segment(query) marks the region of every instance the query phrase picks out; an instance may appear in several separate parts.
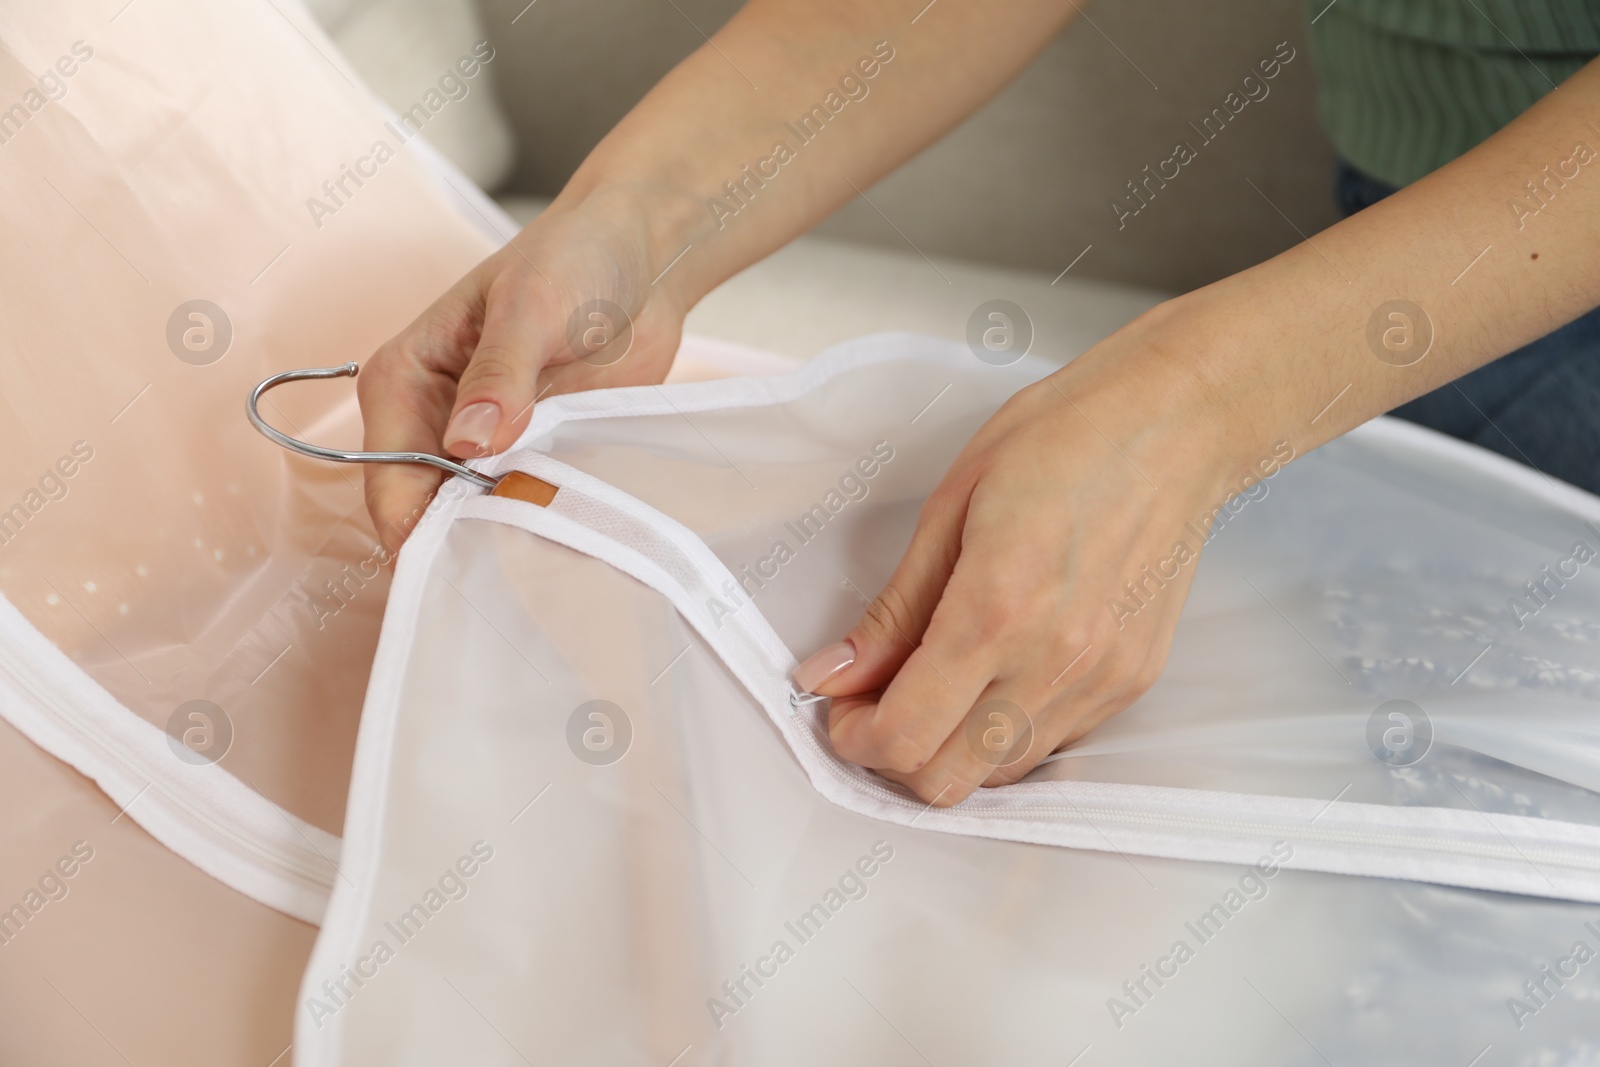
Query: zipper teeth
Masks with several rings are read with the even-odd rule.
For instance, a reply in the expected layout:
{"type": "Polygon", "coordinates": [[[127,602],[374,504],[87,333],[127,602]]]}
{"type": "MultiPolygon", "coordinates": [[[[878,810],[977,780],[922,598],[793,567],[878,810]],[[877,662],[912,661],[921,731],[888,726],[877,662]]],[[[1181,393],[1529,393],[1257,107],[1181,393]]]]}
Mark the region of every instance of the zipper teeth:
{"type": "MultiPolygon", "coordinates": [[[[119,767],[134,777],[148,780],[149,786],[192,822],[273,867],[319,888],[332,890],[335,876],[299,859],[298,850],[278,849],[214,817],[207,808],[189,801],[181,791],[168,788],[159,775],[145,773],[146,769],[127,758],[121,747],[107,742],[74,715],[65,703],[33,681],[30,671],[18,669],[17,659],[0,642],[0,661],[9,677],[32,697],[38,705],[47,709],[58,724],[63,725],[119,767]]],[[[321,857],[328,866],[336,866],[325,857],[321,857]]]]}
{"type": "MultiPolygon", "coordinates": [[[[1516,858],[1538,870],[1528,853],[1576,872],[1591,874],[1600,871],[1600,850],[1586,851],[1530,843],[1526,852],[1501,832],[1505,847],[1491,843],[1430,840],[1416,834],[1319,829],[1309,823],[1291,828],[1296,835],[1322,842],[1406,849],[1449,856],[1489,858],[1506,861],[1516,858]]],[[[1287,826],[1262,819],[1253,821],[1125,811],[1100,807],[1083,809],[1067,800],[1067,809],[1039,806],[974,809],[963,814],[982,819],[996,819],[1029,815],[1057,818],[1069,811],[1087,820],[1087,814],[1127,826],[1184,827],[1239,838],[1250,832],[1291,830],[1287,826]]],[[[757,695],[758,702],[780,723],[785,716],[798,725],[806,743],[836,782],[903,811],[928,807],[873,783],[866,775],[851,775],[817,740],[814,724],[793,705],[776,712],[777,704],[757,695]]],[[[648,525],[657,520],[674,520],[628,494],[620,494],[637,506],[628,513],[648,525]]],[[[674,578],[675,593],[659,590],[681,606],[688,590],[674,578]]],[[[583,523],[592,535],[610,541],[607,535],[583,523]]],[[[721,643],[702,631],[702,636],[715,650],[721,643]]],[[[722,657],[731,666],[740,657],[722,657]]],[[[544,430],[553,433],[560,420],[544,430]]],[[[642,576],[624,567],[635,579],[642,576]]]]}
{"type": "MultiPolygon", "coordinates": [[[[1589,874],[1600,873],[1600,856],[1577,851],[1561,850],[1535,844],[1519,847],[1508,840],[1505,846],[1482,843],[1454,843],[1395,834],[1293,827],[1275,827],[1300,837],[1328,843],[1396,847],[1445,855],[1518,861],[1538,871],[1534,857],[1547,865],[1589,874]]],[[[1106,808],[1082,808],[1073,806],[1072,813],[1129,825],[1169,827],[1177,826],[1220,833],[1254,829],[1258,825],[1243,821],[1125,811],[1106,808]]],[[[1062,814],[1062,809],[1043,807],[1020,807],[1004,814],[1029,815],[1062,814]]]]}
{"type": "MultiPolygon", "coordinates": [[[[1066,809],[1021,803],[1006,808],[976,807],[961,812],[967,817],[993,822],[1030,816],[1060,819],[1070,813],[1094,826],[1090,815],[1127,827],[1198,831],[1237,841],[1259,838],[1262,834],[1287,834],[1324,844],[1425,853],[1437,856],[1522,864],[1540,871],[1530,855],[1582,877],[1600,873],[1600,850],[1573,849],[1542,842],[1529,842],[1523,850],[1490,821],[1490,827],[1500,834],[1505,846],[1480,840],[1448,840],[1417,833],[1326,829],[1313,826],[1309,820],[1294,825],[1269,818],[1239,819],[1122,810],[1102,807],[1083,809],[1064,797],[1066,809]]],[[[815,707],[815,695],[796,691],[788,679],[772,679],[764,665],[757,665],[744,683],[773,720],[794,723],[833,781],[858,794],[865,794],[901,811],[926,811],[930,806],[883,788],[864,774],[852,775],[819,743],[811,716],[800,715],[800,706],[815,707]],[[776,690],[788,690],[790,696],[781,703],[770,695],[776,690]]],[[[647,526],[677,527],[675,520],[631,496],[611,488],[629,507],[610,502],[611,506],[647,526]]],[[[682,579],[668,573],[659,590],[691,620],[694,614],[682,605],[694,603],[682,579]]],[[[695,626],[704,640],[740,676],[739,664],[750,668],[750,660],[709,632],[695,626]]],[[[711,580],[727,574],[717,561],[709,566],[684,557],[691,572],[711,580]]],[[[587,521],[578,521],[585,531],[599,540],[615,544],[616,540],[587,521]]],[[[752,637],[760,638],[763,630],[775,641],[777,637],[757,610],[752,637]]],[[[682,558],[686,555],[679,538],[664,535],[665,543],[682,558]]],[[[646,581],[640,574],[623,565],[629,575],[646,581]]],[[[532,525],[522,527],[536,533],[532,525]]]]}
{"type": "MultiPolygon", "coordinates": [[[[1507,839],[1504,846],[1487,843],[1454,843],[1401,834],[1321,829],[1308,824],[1303,828],[1199,816],[1137,812],[1101,807],[1084,807],[1068,801],[1066,808],[1036,805],[1020,806],[1003,809],[974,809],[961,814],[984,819],[1007,819],[1034,816],[1058,818],[1069,813],[1094,826],[1093,820],[1137,827],[1184,828],[1237,837],[1260,831],[1291,830],[1299,838],[1335,844],[1398,847],[1453,856],[1520,861],[1538,872],[1535,858],[1549,865],[1587,874],[1600,873],[1600,853],[1555,848],[1531,843],[1521,847],[1507,839]]],[[[813,724],[804,716],[793,714],[804,740],[837,780],[903,810],[926,810],[928,806],[843,770],[818,741],[813,724]]]]}

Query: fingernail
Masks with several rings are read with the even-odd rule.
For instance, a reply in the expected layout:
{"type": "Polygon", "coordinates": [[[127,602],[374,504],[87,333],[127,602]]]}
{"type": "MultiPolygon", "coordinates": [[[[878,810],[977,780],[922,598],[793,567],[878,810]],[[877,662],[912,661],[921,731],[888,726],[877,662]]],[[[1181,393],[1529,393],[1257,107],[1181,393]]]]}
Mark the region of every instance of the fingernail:
{"type": "Polygon", "coordinates": [[[815,653],[799,665],[792,677],[796,685],[805,692],[815,692],[818,687],[853,664],[857,658],[854,646],[848,640],[827,646],[815,653]]]}
{"type": "Polygon", "coordinates": [[[445,433],[444,444],[446,450],[458,456],[473,458],[489,455],[490,443],[500,423],[500,410],[497,404],[490,402],[476,402],[463,408],[452,418],[445,433]]]}

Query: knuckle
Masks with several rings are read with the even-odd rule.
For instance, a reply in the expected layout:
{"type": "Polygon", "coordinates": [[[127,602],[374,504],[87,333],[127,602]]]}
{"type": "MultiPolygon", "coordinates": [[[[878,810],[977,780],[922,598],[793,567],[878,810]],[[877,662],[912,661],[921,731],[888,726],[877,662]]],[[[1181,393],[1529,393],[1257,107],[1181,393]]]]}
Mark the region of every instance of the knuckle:
{"type": "Polygon", "coordinates": [[[1161,672],[1161,665],[1148,662],[1140,667],[1134,674],[1130,681],[1129,688],[1130,695],[1135,699],[1150,689],[1159,677],[1161,672]]]}
{"type": "Polygon", "coordinates": [[[1083,710],[1073,712],[1070,718],[1064,721],[1064,729],[1052,752],[1059,752],[1087,735],[1102,719],[1083,710]]]}
{"type": "Polygon", "coordinates": [[[472,360],[462,375],[460,381],[460,389],[472,388],[493,391],[515,387],[520,384],[526,375],[527,358],[522,354],[504,345],[480,345],[474,353],[472,360]]]}
{"type": "Polygon", "coordinates": [[[924,767],[933,754],[934,747],[921,741],[905,727],[909,725],[904,717],[881,705],[868,730],[869,743],[872,747],[875,764],[903,774],[910,774],[924,767]]]}
{"type": "Polygon", "coordinates": [[[906,634],[911,622],[910,605],[902,593],[893,585],[888,585],[871,601],[865,610],[861,623],[862,628],[869,636],[885,640],[895,640],[908,641],[906,634]]]}
{"type": "Polygon", "coordinates": [[[1032,771],[1045,754],[1040,745],[1036,744],[1025,758],[1004,767],[996,768],[983,782],[984,787],[991,787],[1014,784],[1032,771]]]}
{"type": "MultiPolygon", "coordinates": [[[[1031,648],[1042,649],[1056,641],[1051,636],[1056,630],[1064,612],[1053,588],[1043,587],[1022,568],[1007,568],[1006,572],[995,576],[995,580],[981,588],[972,583],[965,585],[969,596],[963,622],[969,638],[983,646],[1019,638],[1025,640],[1031,648]]],[[[1072,650],[1073,656],[1084,648],[1081,644],[1072,650]]]]}
{"type": "MultiPolygon", "coordinates": [[[[432,420],[449,413],[450,391],[442,389],[437,378],[419,366],[399,341],[390,341],[361,367],[355,383],[358,403],[364,417],[363,429],[366,447],[383,450],[416,446],[407,441],[408,431],[419,425],[430,425],[432,420]]],[[[369,479],[377,468],[369,466],[369,479]]]]}
{"type": "Polygon", "coordinates": [[[356,378],[356,390],[359,402],[364,406],[375,396],[390,391],[398,375],[402,354],[393,340],[379,347],[360,367],[360,371],[356,378]]]}
{"type": "Polygon", "coordinates": [[[901,773],[914,773],[925,766],[931,754],[929,747],[921,744],[903,734],[897,732],[883,741],[880,745],[883,762],[888,768],[901,773]]]}
{"type": "Polygon", "coordinates": [[[1052,662],[1056,664],[1054,677],[1066,670],[1063,682],[1084,678],[1101,662],[1105,655],[1105,642],[1085,628],[1074,628],[1058,630],[1052,649],[1053,655],[1052,662]]]}
{"type": "Polygon", "coordinates": [[[1166,663],[1166,656],[1164,652],[1151,654],[1135,675],[1132,685],[1132,694],[1135,699],[1149,690],[1159,679],[1164,671],[1166,663]]]}
{"type": "Polygon", "coordinates": [[[1027,617],[1028,607],[1002,592],[992,593],[973,606],[966,618],[967,639],[969,644],[984,647],[1000,643],[1008,637],[1027,617]]]}
{"type": "Polygon", "coordinates": [[[1009,586],[997,590],[996,598],[999,609],[1011,623],[1012,628],[1033,635],[1048,634],[1062,614],[1061,604],[1052,589],[1034,584],[1027,584],[1024,578],[1009,586]]]}
{"type": "Polygon", "coordinates": [[[964,504],[965,497],[957,492],[947,481],[942,481],[928,494],[919,510],[918,525],[923,526],[941,524],[952,513],[964,504]]]}
{"type": "Polygon", "coordinates": [[[1136,696],[1127,690],[1110,699],[1094,712],[1085,729],[1085,734],[1090,729],[1120,714],[1135,702],[1136,696]]]}
{"type": "Polygon", "coordinates": [[[1090,698],[1100,701],[1114,699],[1132,687],[1144,661],[1142,651],[1118,648],[1109,651],[1103,660],[1097,664],[1088,687],[1090,698]]]}
{"type": "Polygon", "coordinates": [[[862,750],[862,746],[856,739],[853,732],[836,724],[829,731],[830,741],[836,755],[842,760],[864,766],[868,766],[868,753],[862,750]]]}
{"type": "Polygon", "coordinates": [[[909,782],[910,787],[923,802],[933,807],[950,807],[966,799],[976,787],[976,783],[966,781],[956,776],[948,774],[914,775],[909,782]]]}

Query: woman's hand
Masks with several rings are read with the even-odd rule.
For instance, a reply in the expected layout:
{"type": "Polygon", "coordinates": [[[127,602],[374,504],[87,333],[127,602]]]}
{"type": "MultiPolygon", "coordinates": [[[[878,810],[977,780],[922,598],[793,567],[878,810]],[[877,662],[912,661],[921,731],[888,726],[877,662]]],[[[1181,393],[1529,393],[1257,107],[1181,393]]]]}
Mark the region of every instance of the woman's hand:
{"type": "MultiPolygon", "coordinates": [[[[366,363],[358,380],[367,449],[418,451],[472,459],[505,450],[528,424],[537,398],[582,389],[661,382],[667,372],[680,339],[687,300],[668,284],[651,284],[666,264],[647,212],[623,192],[588,197],[571,208],[558,201],[507,245],[484,260],[366,363]]],[[[397,549],[442,480],[442,473],[426,466],[374,464],[366,468],[366,501],[385,547],[397,549]]]]}
{"type": "Polygon", "coordinates": [[[907,785],[929,804],[955,805],[979,786],[1015,782],[1049,754],[1128,706],[1155,681],[1164,664],[1213,510],[1288,459],[1283,452],[1259,465],[1235,461],[1238,443],[1226,440],[1227,410],[1200,402],[1206,390],[1180,369],[1169,309],[1159,310],[1129,326],[1062,370],[1016,394],[970,441],[926,503],[903,562],[844,643],[819,652],[795,673],[800,687],[834,696],[828,728],[838,755],[907,785]]]}
{"type": "MultiPolygon", "coordinates": [[[[588,388],[660,381],[669,367],[687,309],[716,285],[802,233],[979,107],[1028,63],[1073,15],[1077,6],[1049,0],[949,7],[912,26],[901,3],[885,0],[750,0],[703,46],[678,65],[596,146],[549,209],[508,246],[488,258],[368,361],[358,382],[368,449],[443,452],[467,458],[503,451],[525,427],[539,396],[588,388]],[[847,112],[828,102],[827,137],[797,138],[791,124],[826,101],[849,99],[847,112]],[[618,306],[633,325],[627,356],[614,363],[628,324],[593,320],[584,305],[601,299],[618,306]]],[[[442,479],[438,471],[411,465],[367,465],[367,501],[381,538],[391,550],[402,541],[442,479]]]]}
{"type": "Polygon", "coordinates": [[[1257,266],[1160,306],[1008,403],[974,437],[926,504],[904,561],[846,641],[815,654],[795,672],[799,687],[834,697],[829,730],[837,753],[907,785],[930,804],[954,805],[980,785],[1014,782],[1052,752],[1123,709],[1153,683],[1163,665],[1211,515],[1225,500],[1296,456],[1559,327],[1600,302],[1600,183],[1567,176],[1557,196],[1527,203],[1530,176],[1594,165],[1592,114],[1600,107],[1600,60],[1596,60],[1477,148],[1399,192],[1257,266]]]}

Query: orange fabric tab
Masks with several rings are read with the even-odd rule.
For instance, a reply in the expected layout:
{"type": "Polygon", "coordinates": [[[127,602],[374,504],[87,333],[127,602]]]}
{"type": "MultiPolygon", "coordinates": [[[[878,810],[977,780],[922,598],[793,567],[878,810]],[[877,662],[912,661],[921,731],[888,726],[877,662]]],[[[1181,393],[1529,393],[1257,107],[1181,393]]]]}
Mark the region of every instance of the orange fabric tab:
{"type": "Polygon", "coordinates": [[[524,501],[542,507],[548,506],[558,491],[558,487],[535,477],[519,471],[511,471],[504,475],[492,491],[491,495],[524,501]]]}

